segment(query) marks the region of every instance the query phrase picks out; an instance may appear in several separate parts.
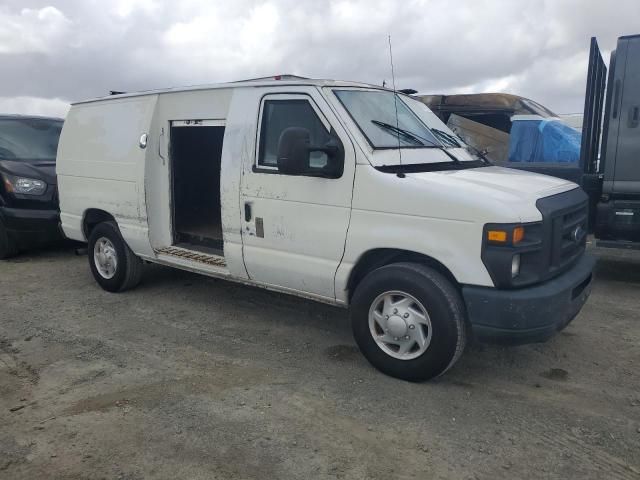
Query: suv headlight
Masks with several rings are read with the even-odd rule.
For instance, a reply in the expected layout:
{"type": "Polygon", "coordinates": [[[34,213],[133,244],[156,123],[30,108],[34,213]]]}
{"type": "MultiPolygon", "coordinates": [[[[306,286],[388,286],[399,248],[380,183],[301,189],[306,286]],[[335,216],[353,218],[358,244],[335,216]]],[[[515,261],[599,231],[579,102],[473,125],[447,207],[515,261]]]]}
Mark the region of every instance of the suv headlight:
{"type": "Polygon", "coordinates": [[[47,188],[47,184],[41,180],[22,177],[16,177],[3,174],[3,177],[6,190],[11,193],[26,195],[43,195],[47,188]]]}

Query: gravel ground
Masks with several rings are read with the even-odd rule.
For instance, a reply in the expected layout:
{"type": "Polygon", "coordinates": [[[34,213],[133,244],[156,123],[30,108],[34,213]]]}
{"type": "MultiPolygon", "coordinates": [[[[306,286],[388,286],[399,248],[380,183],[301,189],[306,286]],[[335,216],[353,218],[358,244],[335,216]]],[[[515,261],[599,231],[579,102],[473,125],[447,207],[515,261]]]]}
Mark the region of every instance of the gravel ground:
{"type": "Polygon", "coordinates": [[[147,479],[429,478],[482,479],[511,478],[640,479],[640,253],[595,251],[600,258],[592,297],[574,323],[548,343],[514,348],[472,346],[455,367],[442,378],[429,383],[412,384],[386,377],[370,367],[355,347],[345,310],[158,266],[147,265],[142,285],[130,292],[112,295],[101,290],[91,278],[86,258],[64,249],[30,253],[0,264],[0,479],[147,479]]]}

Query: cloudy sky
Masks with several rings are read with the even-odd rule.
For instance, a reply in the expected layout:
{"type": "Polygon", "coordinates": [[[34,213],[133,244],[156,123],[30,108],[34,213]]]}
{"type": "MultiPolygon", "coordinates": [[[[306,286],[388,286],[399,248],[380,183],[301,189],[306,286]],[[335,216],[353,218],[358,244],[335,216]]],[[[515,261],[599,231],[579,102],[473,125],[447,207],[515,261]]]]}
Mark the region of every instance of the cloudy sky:
{"type": "Polygon", "coordinates": [[[168,0],[0,0],[0,112],[64,115],[71,101],[103,95],[110,90],[130,91],[228,81],[280,73],[292,73],[305,76],[354,80],[377,84],[390,80],[387,34],[392,36],[397,88],[414,88],[423,93],[449,93],[497,91],[515,93],[531,98],[560,113],[581,112],[585,86],[589,38],[597,35],[606,60],[619,35],[640,33],[640,0],[403,0],[168,0]]]}

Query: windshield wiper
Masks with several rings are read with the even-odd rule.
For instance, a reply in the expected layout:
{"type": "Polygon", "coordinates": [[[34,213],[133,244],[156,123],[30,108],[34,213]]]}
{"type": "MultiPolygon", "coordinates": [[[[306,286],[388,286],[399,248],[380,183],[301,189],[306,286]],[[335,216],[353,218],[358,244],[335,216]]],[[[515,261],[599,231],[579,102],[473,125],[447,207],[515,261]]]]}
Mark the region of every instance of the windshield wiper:
{"type": "Polygon", "coordinates": [[[461,146],[456,137],[442,130],[431,128],[430,130],[436,137],[454,147],[461,147],[461,146]]]}
{"type": "Polygon", "coordinates": [[[492,162],[487,157],[485,153],[477,148],[470,145],[465,145],[468,152],[473,154],[477,156],[481,161],[487,165],[492,165],[492,162]]]}
{"type": "Polygon", "coordinates": [[[440,148],[440,146],[414,133],[396,126],[377,120],[371,120],[371,122],[381,128],[391,131],[408,139],[421,146],[429,146],[433,147],[440,148]],[[426,140],[427,144],[424,143],[426,140]]]}
{"type": "Polygon", "coordinates": [[[443,146],[439,148],[441,149],[441,151],[445,153],[448,157],[450,157],[453,163],[458,164],[462,162],[454,155],[450,152],[443,146]]]}
{"type": "Polygon", "coordinates": [[[422,146],[426,148],[435,148],[439,149],[445,153],[450,159],[451,157],[452,162],[457,164],[460,163],[460,160],[446,149],[443,145],[436,144],[413,133],[409,131],[395,126],[387,123],[376,120],[371,120],[371,122],[380,127],[394,132],[407,138],[412,140],[422,146]],[[426,144],[422,140],[428,141],[430,143],[426,144]]]}
{"type": "MultiPolygon", "coordinates": [[[[458,148],[463,148],[463,147],[455,136],[448,133],[442,130],[433,128],[429,130],[438,138],[448,143],[452,146],[458,148]]],[[[469,150],[473,150],[476,155],[487,165],[491,165],[490,160],[481,151],[476,148],[469,145],[465,145],[469,150]]],[[[444,149],[445,153],[450,153],[444,149]]]]}

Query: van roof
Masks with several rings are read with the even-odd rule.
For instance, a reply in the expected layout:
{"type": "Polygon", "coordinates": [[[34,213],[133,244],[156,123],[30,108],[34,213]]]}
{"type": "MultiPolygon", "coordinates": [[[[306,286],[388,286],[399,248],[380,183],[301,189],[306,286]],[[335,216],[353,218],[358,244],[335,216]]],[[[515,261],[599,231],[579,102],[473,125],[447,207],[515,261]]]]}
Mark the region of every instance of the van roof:
{"type": "Polygon", "coordinates": [[[210,90],[232,88],[248,88],[270,86],[314,86],[323,87],[327,86],[348,87],[360,87],[380,89],[387,89],[378,85],[367,84],[359,82],[334,80],[328,79],[315,79],[286,74],[224,83],[176,87],[171,88],[125,93],[120,93],[74,102],[71,104],[74,105],[106,100],[169,93],[192,91],[210,90]]]}

